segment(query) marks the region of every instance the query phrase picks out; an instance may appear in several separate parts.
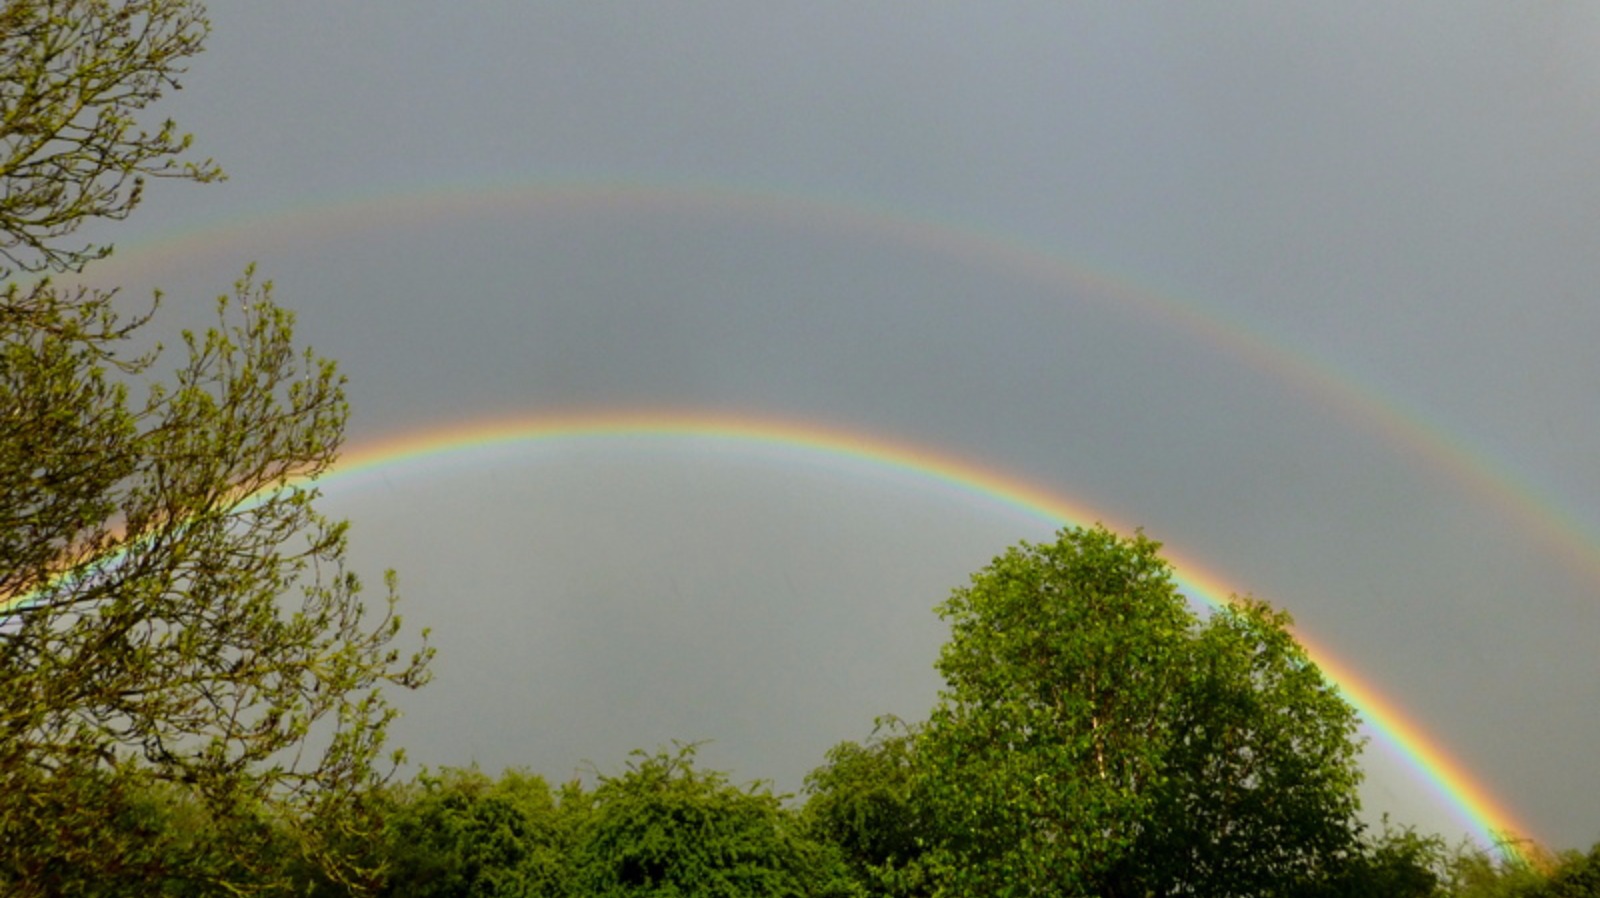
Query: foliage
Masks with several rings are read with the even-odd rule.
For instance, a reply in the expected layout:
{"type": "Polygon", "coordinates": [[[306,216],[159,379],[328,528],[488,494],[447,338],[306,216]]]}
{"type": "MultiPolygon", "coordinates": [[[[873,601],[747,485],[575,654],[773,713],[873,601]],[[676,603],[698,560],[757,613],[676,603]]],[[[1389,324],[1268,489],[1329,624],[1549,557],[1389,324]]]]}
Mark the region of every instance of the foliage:
{"type": "Polygon", "coordinates": [[[142,777],[137,769],[111,771],[87,770],[71,775],[26,771],[41,780],[31,788],[0,794],[0,837],[7,845],[7,859],[20,865],[9,871],[6,880],[22,883],[34,894],[93,896],[97,898],[142,898],[146,896],[201,896],[211,894],[217,882],[259,882],[252,869],[282,860],[286,845],[270,822],[252,814],[232,821],[216,821],[183,790],[142,777]],[[228,850],[230,839],[219,834],[217,824],[231,827],[233,848],[238,848],[240,831],[247,825],[252,829],[247,862],[238,860],[228,850]]]}
{"type": "Polygon", "coordinates": [[[1288,617],[1256,601],[1242,600],[1202,621],[1189,610],[1156,543],[1140,534],[1127,540],[1098,527],[1063,530],[1052,545],[1021,544],[995,560],[939,608],[952,630],[937,664],[948,684],[917,742],[919,776],[934,816],[932,865],[946,893],[999,895],[1297,895],[1331,874],[1356,850],[1356,717],[1287,633],[1288,617]]]}
{"type": "Polygon", "coordinates": [[[1548,883],[1544,891],[1539,894],[1540,898],[1600,898],[1600,843],[1595,843],[1586,854],[1571,852],[1560,855],[1548,876],[1548,883]]]}
{"type": "Polygon", "coordinates": [[[209,29],[202,5],[192,0],[5,0],[0,10],[0,175],[0,278],[13,270],[75,270],[110,251],[107,245],[61,243],[89,219],[123,219],[139,202],[146,176],[213,180],[222,174],[210,160],[198,163],[180,159],[192,142],[168,120],[147,131],[139,115],[168,89],[178,89],[184,61],[199,52],[209,29]]]}
{"type": "Polygon", "coordinates": [[[828,750],[825,764],[806,776],[807,799],[801,815],[808,832],[819,841],[838,847],[853,875],[871,895],[910,896],[925,895],[929,886],[923,864],[930,827],[923,799],[917,790],[916,728],[894,717],[879,718],[873,737],[865,745],[846,741],[828,750]]]}
{"type": "Polygon", "coordinates": [[[1600,843],[1596,843],[1586,854],[1575,851],[1553,854],[1528,843],[1518,843],[1515,851],[1505,851],[1504,846],[1493,852],[1474,846],[1462,846],[1445,863],[1446,873],[1443,894],[1449,898],[1600,898],[1600,843]]]}
{"type": "Polygon", "coordinates": [[[1269,882],[1282,891],[1300,895],[1312,883],[1337,873],[1338,865],[1355,856],[1359,742],[1354,741],[1355,715],[1289,634],[1289,615],[1252,599],[1237,599],[1198,629],[1188,643],[1187,669],[1175,691],[1161,780],[1152,790],[1151,812],[1136,845],[1137,880],[1154,884],[1203,882],[1208,893],[1223,895],[1264,894],[1269,882]]]}
{"type": "MultiPolygon", "coordinates": [[[[140,349],[155,308],[128,318],[114,292],[6,283],[0,296],[0,681],[0,809],[11,838],[0,839],[0,886],[9,894],[89,893],[141,871],[159,881],[174,864],[148,852],[151,794],[204,822],[206,852],[222,852],[227,862],[192,863],[185,876],[205,878],[208,892],[286,889],[283,839],[309,868],[354,885],[372,881],[339,846],[374,824],[367,798],[384,776],[379,760],[391,711],[379,687],[423,683],[428,651],[399,652],[392,582],[383,612],[369,617],[357,578],[344,568],[346,529],[315,512],[316,490],[302,484],[334,463],[348,412],[334,365],[294,346],[291,317],[247,271],[205,334],[183,333],[184,355],[165,382],[157,376],[158,353],[140,349]],[[73,888],[56,888],[42,871],[69,869],[73,888]]],[[[19,269],[75,268],[104,254],[107,247],[62,245],[85,221],[122,218],[137,205],[143,175],[211,179],[217,170],[178,159],[189,143],[168,124],[149,134],[136,116],[175,82],[181,60],[197,51],[207,28],[201,5],[180,0],[5,0],[0,18],[0,253],[19,269]]]]}
{"type": "Polygon", "coordinates": [[[805,837],[793,815],[782,807],[779,798],[757,785],[744,790],[730,784],[724,774],[694,768],[694,745],[680,745],[675,752],[635,753],[626,773],[602,779],[593,793],[594,808],[585,828],[577,867],[578,894],[600,898],[611,896],[704,896],[708,898],[742,898],[758,896],[840,896],[854,893],[841,860],[828,849],[805,837]]]}
{"type": "Polygon", "coordinates": [[[1385,817],[1383,831],[1375,839],[1364,836],[1359,850],[1333,875],[1306,893],[1308,898],[1370,898],[1377,895],[1386,898],[1443,898],[1442,877],[1445,861],[1444,841],[1436,836],[1423,836],[1408,828],[1394,828],[1385,817]]]}
{"type": "Polygon", "coordinates": [[[526,898],[571,895],[571,859],[576,849],[575,839],[584,814],[585,798],[574,785],[557,797],[541,777],[509,770],[497,782],[474,769],[447,769],[437,775],[422,775],[411,789],[401,791],[385,825],[388,863],[387,884],[382,894],[396,898],[526,898]]]}

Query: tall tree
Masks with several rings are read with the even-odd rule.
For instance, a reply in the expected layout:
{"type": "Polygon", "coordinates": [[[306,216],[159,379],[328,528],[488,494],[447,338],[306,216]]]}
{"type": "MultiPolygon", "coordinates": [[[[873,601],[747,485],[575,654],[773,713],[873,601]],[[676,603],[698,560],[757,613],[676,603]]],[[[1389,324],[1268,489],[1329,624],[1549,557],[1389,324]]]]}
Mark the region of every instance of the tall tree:
{"type": "Polygon", "coordinates": [[[1150,812],[1141,825],[1129,877],[1160,888],[1182,883],[1212,895],[1306,894],[1313,885],[1340,878],[1342,867],[1360,854],[1357,791],[1361,777],[1356,761],[1360,744],[1354,737],[1356,715],[1291,637],[1289,615],[1257,600],[1236,598],[1231,606],[1213,615],[1185,644],[1185,670],[1169,710],[1171,736],[1162,754],[1162,780],[1150,793],[1150,812]]]}
{"type": "MultiPolygon", "coordinates": [[[[13,896],[85,891],[74,883],[159,875],[117,795],[176,794],[204,820],[208,849],[232,846],[232,861],[208,866],[212,891],[270,891],[285,885],[263,849],[288,833],[304,860],[338,881],[371,882],[344,850],[370,789],[384,777],[383,742],[392,711],[380,687],[419,685],[426,677],[427,648],[401,652],[392,580],[384,606],[369,614],[356,576],[345,569],[346,527],[315,511],[316,490],[305,484],[334,464],[348,411],[334,364],[294,345],[291,316],[248,274],[218,305],[218,324],[204,334],[183,333],[183,356],[163,381],[158,356],[140,351],[154,308],[128,315],[115,291],[58,288],[48,281],[4,284],[0,307],[0,680],[0,889],[13,896]],[[61,795],[108,795],[58,813],[61,795]]],[[[0,10],[0,251],[11,270],[76,269],[104,254],[107,246],[70,242],[85,221],[122,218],[138,203],[143,175],[215,178],[215,167],[182,159],[190,141],[168,122],[146,130],[139,116],[174,80],[209,28],[201,5],[183,0],[7,0],[0,10]]]]}
{"type": "Polygon", "coordinates": [[[1155,542],[1139,534],[1127,539],[1098,527],[1063,530],[1054,544],[1022,544],[996,559],[939,608],[952,630],[936,664],[948,683],[916,745],[921,790],[934,811],[932,866],[948,894],[1101,896],[1154,895],[1228,896],[1293,894],[1340,865],[1356,846],[1356,716],[1287,633],[1288,618],[1258,602],[1241,601],[1202,620],[1190,610],[1155,542]]]}

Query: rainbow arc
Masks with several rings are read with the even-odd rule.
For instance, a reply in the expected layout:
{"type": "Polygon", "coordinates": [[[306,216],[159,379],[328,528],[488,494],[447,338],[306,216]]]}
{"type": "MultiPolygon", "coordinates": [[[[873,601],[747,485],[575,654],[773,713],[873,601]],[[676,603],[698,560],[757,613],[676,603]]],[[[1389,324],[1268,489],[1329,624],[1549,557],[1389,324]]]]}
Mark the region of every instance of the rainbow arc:
{"type": "MultiPolygon", "coordinates": [[[[666,410],[587,412],[489,420],[405,433],[354,449],[325,481],[355,482],[443,457],[479,449],[626,440],[637,442],[708,441],[740,446],[797,450],[813,464],[849,461],[986,503],[996,503],[1055,527],[1099,523],[1127,533],[1132,527],[1099,509],[981,463],[926,447],[812,422],[764,417],[666,410]]],[[[1504,803],[1398,706],[1313,637],[1302,631],[1295,634],[1318,666],[1358,710],[1373,738],[1402,760],[1465,825],[1488,845],[1531,832],[1504,803]]],[[[1207,565],[1167,544],[1163,553],[1173,563],[1179,585],[1192,600],[1213,608],[1223,607],[1237,591],[1207,565]]]]}

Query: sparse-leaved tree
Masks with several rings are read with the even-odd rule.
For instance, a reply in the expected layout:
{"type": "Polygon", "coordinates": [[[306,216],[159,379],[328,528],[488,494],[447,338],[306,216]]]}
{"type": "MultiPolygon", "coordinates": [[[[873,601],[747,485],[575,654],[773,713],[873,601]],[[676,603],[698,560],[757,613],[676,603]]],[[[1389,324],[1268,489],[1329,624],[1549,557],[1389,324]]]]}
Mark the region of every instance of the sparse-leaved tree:
{"type": "Polygon", "coordinates": [[[194,0],[5,0],[0,10],[0,161],[0,278],[15,270],[76,270],[109,252],[109,245],[71,240],[82,225],[97,219],[124,219],[139,202],[146,177],[176,177],[205,181],[222,176],[213,162],[183,159],[192,139],[168,120],[153,123],[141,115],[167,91],[178,89],[186,60],[199,52],[210,28],[202,5],[194,0]]]}
{"type": "MultiPolygon", "coordinates": [[[[291,845],[298,868],[360,887],[376,880],[355,863],[366,798],[385,775],[384,731],[393,714],[379,687],[421,684],[429,650],[401,651],[392,583],[385,601],[369,611],[356,576],[345,569],[346,526],[320,516],[308,482],[335,463],[348,412],[335,366],[294,344],[291,318],[248,273],[219,307],[218,323],[204,334],[185,334],[176,364],[140,349],[153,310],[124,311],[116,292],[8,282],[0,290],[0,683],[0,891],[8,895],[160,893],[174,864],[208,893],[268,892],[287,887],[282,845],[291,845]],[[204,834],[205,859],[180,857],[185,840],[169,841],[160,855],[140,833],[147,795],[169,795],[204,834]]],[[[208,26],[201,5],[183,0],[6,0],[0,10],[0,250],[6,270],[77,269],[107,248],[71,242],[80,224],[121,217],[137,204],[143,176],[215,177],[215,167],[182,159],[189,142],[167,122],[147,129],[139,118],[199,48],[208,26]]]]}

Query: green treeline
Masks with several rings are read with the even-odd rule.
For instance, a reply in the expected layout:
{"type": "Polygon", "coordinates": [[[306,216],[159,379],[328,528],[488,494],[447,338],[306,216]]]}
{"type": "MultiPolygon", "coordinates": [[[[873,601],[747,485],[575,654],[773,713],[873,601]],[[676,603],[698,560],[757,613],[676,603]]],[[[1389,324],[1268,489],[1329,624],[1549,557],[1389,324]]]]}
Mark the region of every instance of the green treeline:
{"type": "Polygon", "coordinates": [[[512,770],[494,779],[476,769],[444,769],[366,792],[360,817],[380,824],[344,829],[342,877],[334,879],[266,806],[214,816],[183,788],[109,776],[61,781],[31,827],[8,827],[10,857],[30,857],[29,882],[44,894],[189,896],[210,894],[218,882],[248,893],[409,898],[605,896],[1172,896],[1346,898],[1571,898],[1600,895],[1600,850],[1514,861],[1400,827],[1373,832],[1358,822],[1356,716],[1289,634],[1286,614],[1243,598],[1204,619],[1189,609],[1154,541],[1097,528],[1062,530],[1053,544],[1021,544],[995,560],[938,608],[952,632],[937,661],[948,685],[924,722],[881,718],[868,740],[837,744],[807,778],[803,796],[787,797],[697,766],[693,744],[634,754],[621,772],[554,786],[535,774],[512,770]],[[82,865],[80,848],[55,842],[51,823],[86,801],[118,808],[92,850],[119,862],[82,865]]]}
{"type": "MultiPolygon", "coordinates": [[[[371,877],[360,892],[330,884],[294,854],[293,840],[262,819],[254,837],[259,863],[241,864],[230,856],[236,849],[193,804],[162,788],[123,798],[117,829],[103,831],[99,848],[125,858],[122,876],[78,870],[68,860],[32,871],[51,883],[45,894],[96,896],[210,896],[221,876],[246,893],[271,881],[286,885],[281,894],[339,896],[361,893],[407,898],[578,896],[907,896],[944,894],[918,864],[928,853],[918,825],[907,753],[913,733],[897,721],[888,722],[865,744],[845,743],[832,750],[798,806],[755,786],[736,786],[723,774],[695,768],[692,745],[634,756],[625,771],[589,789],[572,782],[554,788],[538,775],[512,770],[495,779],[476,769],[447,769],[383,790],[384,833],[361,845],[371,877]]],[[[1239,893],[1448,898],[1589,898],[1600,894],[1600,843],[1586,853],[1542,854],[1534,865],[1471,847],[1448,848],[1440,838],[1393,829],[1364,835],[1345,867],[1322,887],[1296,892],[1267,891],[1239,893]]],[[[50,839],[47,819],[39,819],[40,829],[13,834],[41,843],[50,839]]],[[[1199,889],[1139,894],[1168,895],[1218,894],[1199,889]]],[[[77,792],[47,811],[58,812],[85,794],[77,792]]]]}

